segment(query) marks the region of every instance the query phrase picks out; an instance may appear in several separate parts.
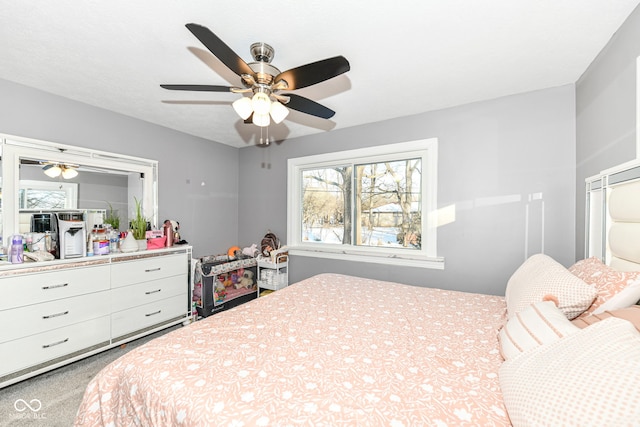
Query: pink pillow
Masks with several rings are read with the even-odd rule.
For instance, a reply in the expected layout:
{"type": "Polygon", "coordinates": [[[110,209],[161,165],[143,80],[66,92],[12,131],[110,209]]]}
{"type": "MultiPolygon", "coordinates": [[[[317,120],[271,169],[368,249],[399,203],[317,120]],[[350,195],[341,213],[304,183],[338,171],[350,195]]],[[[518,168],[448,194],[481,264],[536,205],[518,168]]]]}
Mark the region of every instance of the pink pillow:
{"type": "MultiPolygon", "coordinates": [[[[598,295],[591,305],[580,317],[584,317],[592,314],[602,305],[640,278],[640,271],[634,272],[626,272],[616,270],[606,265],[599,259],[595,257],[591,257],[577,262],[573,266],[569,267],[569,271],[586,283],[595,286],[598,295]]],[[[610,309],[623,308],[621,307],[611,307],[610,309]]]]}
{"type": "Polygon", "coordinates": [[[582,329],[610,317],[617,317],[629,321],[635,326],[638,331],[640,331],[640,306],[634,304],[633,306],[621,309],[609,311],[606,311],[600,314],[596,314],[589,316],[576,318],[570,322],[582,329]]]}

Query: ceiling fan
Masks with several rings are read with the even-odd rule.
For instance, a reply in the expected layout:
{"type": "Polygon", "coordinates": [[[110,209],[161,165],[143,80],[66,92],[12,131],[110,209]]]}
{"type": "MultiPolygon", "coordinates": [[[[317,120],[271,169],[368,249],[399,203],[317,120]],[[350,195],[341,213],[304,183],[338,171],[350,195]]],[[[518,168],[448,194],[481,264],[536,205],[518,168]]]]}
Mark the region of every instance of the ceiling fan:
{"type": "Polygon", "coordinates": [[[266,43],[253,43],[249,49],[255,61],[247,63],[209,29],[198,24],[191,23],[185,25],[220,61],[241,78],[242,87],[230,86],[178,84],[160,84],[162,88],[172,90],[247,93],[252,97],[243,97],[233,102],[234,109],[246,123],[252,123],[261,127],[269,126],[271,119],[276,123],[280,123],[289,113],[288,108],[325,119],[333,118],[334,111],[310,99],[291,93],[278,93],[284,90],[295,90],[310,86],[335,77],[350,70],[349,62],[342,56],[337,56],[304,65],[282,72],[271,64],[274,54],[274,49],[266,43]]]}

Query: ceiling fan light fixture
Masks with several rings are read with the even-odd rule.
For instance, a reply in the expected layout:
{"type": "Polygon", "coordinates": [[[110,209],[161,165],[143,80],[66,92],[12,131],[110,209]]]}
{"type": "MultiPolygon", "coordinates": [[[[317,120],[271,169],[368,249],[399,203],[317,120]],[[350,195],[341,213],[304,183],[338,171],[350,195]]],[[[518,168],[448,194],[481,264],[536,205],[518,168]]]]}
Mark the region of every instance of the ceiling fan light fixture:
{"type": "Polygon", "coordinates": [[[48,176],[52,178],[55,178],[61,175],[62,170],[59,165],[49,164],[50,165],[45,165],[43,168],[44,173],[48,176]]]}
{"type": "Polygon", "coordinates": [[[257,126],[261,127],[265,127],[269,126],[270,122],[270,118],[269,113],[265,114],[259,114],[255,112],[254,111],[252,122],[257,126]]]}
{"type": "Polygon", "coordinates": [[[271,109],[271,101],[269,97],[266,93],[262,92],[257,92],[252,98],[251,102],[254,114],[264,115],[268,115],[271,109]]]}
{"type": "Polygon", "coordinates": [[[64,179],[70,179],[75,178],[78,174],[77,170],[73,168],[65,167],[62,170],[61,174],[64,179]]]}
{"type": "Polygon", "coordinates": [[[271,106],[270,113],[271,117],[276,124],[280,123],[286,118],[290,111],[283,105],[279,102],[273,102],[271,106]]]}
{"type": "Polygon", "coordinates": [[[253,111],[252,101],[249,97],[243,97],[233,102],[232,105],[237,114],[244,120],[248,119],[251,115],[253,111]]]}

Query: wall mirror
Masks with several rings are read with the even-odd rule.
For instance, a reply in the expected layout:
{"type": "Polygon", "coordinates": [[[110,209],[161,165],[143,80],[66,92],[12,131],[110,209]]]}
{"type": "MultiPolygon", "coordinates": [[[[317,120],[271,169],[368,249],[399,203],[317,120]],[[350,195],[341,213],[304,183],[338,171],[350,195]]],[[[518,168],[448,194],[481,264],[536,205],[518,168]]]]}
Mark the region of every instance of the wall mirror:
{"type": "Polygon", "coordinates": [[[121,231],[126,229],[129,219],[133,217],[136,199],[141,201],[144,216],[150,221],[153,227],[158,227],[158,204],[157,195],[158,161],[67,145],[0,134],[2,175],[1,222],[3,242],[7,242],[10,235],[28,232],[32,212],[76,209],[102,211],[113,209],[120,219],[121,231]],[[44,171],[62,165],[62,170],[54,177],[48,176],[44,171]],[[65,171],[65,165],[69,166],[72,172],[65,171]]]}

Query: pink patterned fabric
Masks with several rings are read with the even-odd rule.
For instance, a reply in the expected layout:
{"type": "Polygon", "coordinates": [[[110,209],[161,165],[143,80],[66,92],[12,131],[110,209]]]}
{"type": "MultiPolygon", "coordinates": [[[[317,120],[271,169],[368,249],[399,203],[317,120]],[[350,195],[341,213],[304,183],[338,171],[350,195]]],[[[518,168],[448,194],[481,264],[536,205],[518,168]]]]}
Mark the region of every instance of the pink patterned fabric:
{"type": "Polygon", "coordinates": [[[578,317],[585,317],[590,315],[602,305],[619,293],[629,285],[640,278],[640,272],[626,272],[616,270],[606,265],[599,259],[595,257],[591,257],[580,261],[569,267],[569,271],[588,284],[595,286],[597,291],[597,296],[589,308],[578,317]]]}
{"type": "Polygon", "coordinates": [[[88,385],[76,419],[75,426],[136,425],[226,426],[231,425],[278,426],[285,425],[315,425],[319,426],[364,425],[410,426],[422,425],[477,426],[510,425],[502,400],[497,373],[502,361],[498,347],[497,332],[506,319],[504,298],[411,286],[334,274],[323,274],[203,320],[158,338],[128,353],[102,370],[88,385]]]}

